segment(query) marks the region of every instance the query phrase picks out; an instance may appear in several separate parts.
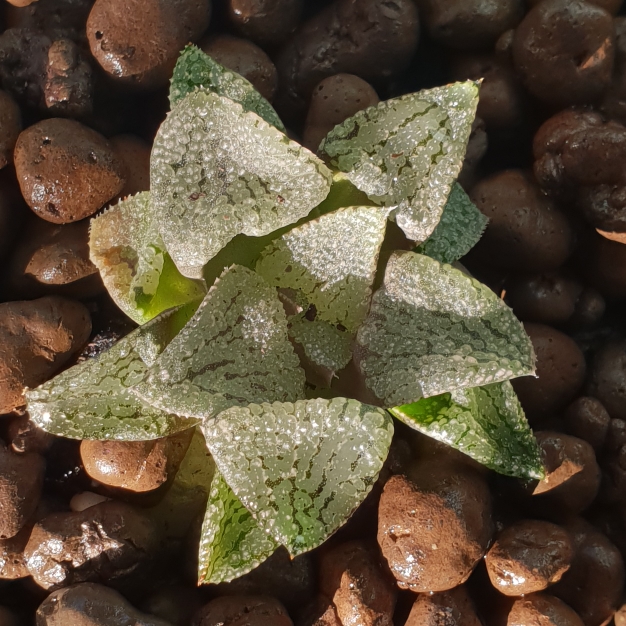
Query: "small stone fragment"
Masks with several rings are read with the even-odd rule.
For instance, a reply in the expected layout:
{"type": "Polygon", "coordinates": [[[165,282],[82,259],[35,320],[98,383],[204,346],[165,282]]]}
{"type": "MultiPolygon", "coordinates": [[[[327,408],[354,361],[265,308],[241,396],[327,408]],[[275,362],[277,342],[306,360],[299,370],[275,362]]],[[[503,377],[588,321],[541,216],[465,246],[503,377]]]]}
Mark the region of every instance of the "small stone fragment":
{"type": "Polygon", "coordinates": [[[105,586],[91,583],[81,583],[58,590],[49,595],[39,607],[37,611],[37,626],[171,626],[170,623],[150,615],[143,614],[134,607],[118,592],[105,586]]]}
{"type": "Polygon", "coordinates": [[[127,504],[110,500],[91,507],[81,512],[53,513],[36,523],[25,550],[26,566],[38,585],[46,589],[53,589],[79,582],[102,582],[108,584],[119,584],[134,575],[139,576],[148,574],[145,570],[160,542],[154,524],[147,516],[127,504]]]}
{"type": "Polygon", "coordinates": [[[65,223],[77,221],[93,214],[121,191],[125,183],[123,167],[109,142],[97,132],[75,121],[56,118],[38,122],[21,133],[15,147],[15,166],[22,193],[30,208],[42,218],[55,223],[65,223]]]}
{"type": "Polygon", "coordinates": [[[460,466],[420,465],[413,481],[399,475],[391,477],[385,486],[380,500],[378,520],[378,542],[398,585],[416,592],[447,591],[465,582],[485,552],[492,534],[491,503],[489,491],[482,477],[471,468],[460,466]]]}
{"type": "Polygon", "coordinates": [[[570,567],[574,553],[574,546],[566,530],[552,523],[536,520],[523,520],[506,527],[498,536],[484,559],[491,583],[502,593],[509,596],[520,596],[540,591],[559,580],[570,567]]]}
{"type": "MultiPolygon", "coordinates": [[[[30,576],[24,558],[24,551],[30,536],[32,529],[30,525],[25,525],[15,536],[5,539],[0,539],[0,579],[5,580],[11,580],[23,578],[30,576]]],[[[3,624],[0,618],[0,626],[3,624]]]]}
{"type": "Polygon", "coordinates": [[[91,324],[88,310],[80,303],[60,297],[50,296],[31,301],[19,301],[0,304],[0,344],[3,348],[0,357],[0,414],[7,413],[24,404],[23,392],[25,387],[35,387],[46,380],[67,362],[69,358],[85,344],[91,331],[91,324]]]}
{"type": "Polygon", "coordinates": [[[380,566],[376,553],[361,542],[353,541],[338,546],[322,555],[319,575],[320,591],[333,602],[338,616],[342,624],[359,624],[365,626],[391,626],[397,595],[393,580],[380,566]]]}
{"type": "Polygon", "coordinates": [[[250,41],[226,35],[220,35],[210,39],[205,43],[200,45],[201,49],[218,63],[227,68],[239,74],[249,81],[263,97],[272,102],[276,93],[278,82],[277,70],[272,61],[263,50],[250,41]]]}
{"type": "Polygon", "coordinates": [[[146,492],[159,488],[174,477],[184,457],[193,435],[193,428],[176,435],[160,439],[133,442],[85,440],[81,442],[81,456],[85,470],[90,477],[106,485],[125,489],[136,492],[146,492]]]}
{"type": "Polygon", "coordinates": [[[201,609],[195,616],[192,622],[192,626],[293,626],[293,623],[281,603],[269,596],[226,596],[212,600],[201,609]]]}

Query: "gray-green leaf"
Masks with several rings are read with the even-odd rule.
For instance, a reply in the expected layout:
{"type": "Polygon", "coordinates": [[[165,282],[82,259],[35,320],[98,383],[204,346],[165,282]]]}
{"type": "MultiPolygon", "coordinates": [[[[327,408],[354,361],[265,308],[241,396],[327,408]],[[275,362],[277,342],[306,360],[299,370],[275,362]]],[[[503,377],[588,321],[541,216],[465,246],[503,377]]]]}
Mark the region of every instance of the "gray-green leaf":
{"type": "Polygon", "coordinates": [[[192,315],[196,304],[190,304],[159,316],[147,324],[138,328],[107,351],[69,369],[37,388],[26,392],[27,407],[31,418],[39,427],[53,434],[76,439],[110,439],[130,441],[156,439],[192,427],[196,422],[155,408],[144,402],[131,393],[130,389],[143,378],[148,368],[192,315]]]}
{"type": "Polygon", "coordinates": [[[539,448],[525,417],[511,383],[507,381],[426,398],[412,404],[392,408],[391,413],[410,427],[459,450],[484,465],[500,473],[526,479],[540,479],[544,476],[539,448]]]}
{"type": "Polygon", "coordinates": [[[428,240],[416,248],[416,252],[427,255],[443,263],[453,263],[468,253],[480,239],[486,227],[488,220],[476,207],[459,184],[455,183],[450,194],[439,223],[428,240]]]}
{"type": "Polygon", "coordinates": [[[142,324],[157,316],[161,312],[202,297],[206,291],[202,283],[182,276],[175,267],[166,251],[158,231],[150,204],[150,192],[144,192],[125,199],[92,220],[90,228],[90,258],[99,270],[108,292],[119,307],[136,322],[142,324]]]}
{"type": "Polygon", "coordinates": [[[387,413],[377,408],[344,398],[319,399],[293,403],[252,404],[247,407],[231,407],[203,426],[207,444],[221,473],[238,498],[255,517],[260,527],[295,556],[318,546],[345,522],[371,489],[387,455],[393,432],[392,421],[387,413]]]}
{"type": "Polygon", "coordinates": [[[233,266],[225,272],[210,290],[193,317],[171,343],[146,374],[145,379],[132,390],[138,396],[158,408],[183,416],[209,419],[230,406],[266,401],[294,401],[304,396],[304,375],[287,334],[287,320],[275,290],[253,271],[241,266],[233,266]]]}
{"type": "Polygon", "coordinates": [[[265,561],[280,546],[271,536],[262,531],[252,516],[235,495],[218,471],[212,483],[201,533],[198,560],[198,584],[218,583],[230,581],[247,573],[265,561]]]}
{"type": "Polygon", "coordinates": [[[262,236],[295,222],[306,215],[328,195],[332,179],[331,172],[317,157],[252,112],[246,112],[240,104],[210,92],[197,91],[189,94],[177,104],[160,127],[154,142],[151,158],[151,194],[161,236],[170,255],[183,275],[193,278],[202,277],[202,267],[239,233],[254,236],[262,236]]]}
{"type": "Polygon", "coordinates": [[[534,373],[535,358],[531,342],[511,310],[489,288],[450,266],[414,252],[395,252],[387,264],[383,286],[374,294],[369,316],[358,332],[356,354],[360,369],[370,390],[388,407],[412,403],[422,398],[466,388],[484,385],[534,373]]]}
{"type": "Polygon", "coordinates": [[[386,101],[357,113],[333,129],[327,136],[320,147],[320,153],[325,153],[333,166],[346,173],[351,182],[377,203],[396,208],[395,219],[410,240],[422,242],[432,233],[440,219],[452,185],[460,172],[478,101],[478,84],[468,81],[427,90],[386,101]]]}
{"type": "Polygon", "coordinates": [[[224,67],[194,45],[188,45],[183,51],[179,57],[173,72],[169,96],[171,106],[173,107],[188,94],[199,88],[205,89],[230,99],[241,104],[246,111],[252,111],[283,132],[284,126],[278,115],[271,105],[254,87],[249,81],[239,74],[224,67]]]}

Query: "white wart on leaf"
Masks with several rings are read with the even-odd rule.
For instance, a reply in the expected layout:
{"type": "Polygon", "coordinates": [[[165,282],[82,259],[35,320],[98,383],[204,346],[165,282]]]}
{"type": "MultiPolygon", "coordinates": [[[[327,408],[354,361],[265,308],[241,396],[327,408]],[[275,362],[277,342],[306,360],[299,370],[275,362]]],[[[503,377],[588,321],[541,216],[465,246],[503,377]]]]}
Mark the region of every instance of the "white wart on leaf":
{"type": "Polygon", "coordinates": [[[151,192],[160,232],[167,250],[183,275],[199,279],[204,265],[218,253],[232,238],[241,233],[252,236],[262,236],[299,220],[327,197],[331,182],[331,172],[317,157],[252,112],[247,112],[236,102],[207,91],[196,91],[185,96],[170,113],[157,132],[151,156],[151,192]]]}
{"type": "Polygon", "coordinates": [[[267,401],[293,401],[304,397],[304,375],[287,335],[287,322],[284,311],[274,288],[270,287],[258,274],[241,266],[233,266],[227,270],[210,290],[193,317],[155,362],[142,381],[133,390],[138,396],[158,408],[183,416],[209,419],[230,406],[267,401]]]}
{"type": "Polygon", "coordinates": [[[255,517],[259,526],[294,556],[317,547],[345,522],[370,491],[386,459],[393,432],[392,420],[384,410],[344,398],[318,399],[292,403],[252,404],[247,407],[233,407],[203,425],[203,431],[218,468],[235,494],[255,517]]]}
{"type": "Polygon", "coordinates": [[[359,367],[370,390],[388,407],[412,403],[422,398],[466,388],[484,385],[534,373],[535,358],[531,342],[511,310],[489,288],[450,266],[423,255],[410,252],[395,252],[387,264],[383,286],[374,294],[369,315],[357,334],[356,354],[359,367]]]}
{"type": "Polygon", "coordinates": [[[334,128],[320,145],[320,152],[326,154],[332,166],[345,173],[351,182],[372,200],[382,205],[395,208],[395,220],[410,240],[422,242],[428,238],[438,224],[452,186],[461,169],[478,101],[478,85],[470,81],[422,91],[385,101],[359,112],[334,128]]]}

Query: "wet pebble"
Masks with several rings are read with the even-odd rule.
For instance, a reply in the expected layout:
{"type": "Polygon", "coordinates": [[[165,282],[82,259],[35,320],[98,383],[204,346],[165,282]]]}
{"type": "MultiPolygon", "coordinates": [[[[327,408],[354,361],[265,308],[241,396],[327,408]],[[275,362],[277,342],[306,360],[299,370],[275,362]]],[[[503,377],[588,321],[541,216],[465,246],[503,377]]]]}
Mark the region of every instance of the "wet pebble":
{"type": "Polygon", "coordinates": [[[93,479],[103,484],[136,492],[145,492],[157,489],[173,479],[188,448],[193,434],[193,428],[179,434],[157,440],[131,442],[125,441],[109,441],[83,440],[80,447],[81,457],[86,472],[93,479]]]}
{"type": "Polygon", "coordinates": [[[342,544],[322,554],[319,573],[319,581],[320,591],[333,602],[338,617],[342,624],[359,624],[363,626],[391,626],[396,600],[397,591],[392,577],[381,568],[376,552],[361,542],[354,541],[342,544]]]}
{"type": "Polygon", "coordinates": [[[180,51],[187,43],[197,41],[208,27],[211,9],[210,0],[96,0],[88,17],[86,28],[92,54],[104,70],[110,77],[127,84],[144,88],[151,88],[167,84],[180,51]]]}
{"type": "Polygon", "coordinates": [[[611,15],[602,8],[582,0],[543,0],[529,11],[516,29],[512,49],[515,66],[529,91],[536,97],[552,104],[564,106],[582,103],[590,103],[600,98],[609,86],[613,68],[615,37],[611,15]]]}
{"type": "Polygon", "coordinates": [[[472,601],[465,587],[461,586],[444,592],[429,594],[419,594],[413,605],[405,626],[481,626],[481,622],[477,615],[472,601]]]}
{"type": "Polygon", "coordinates": [[[597,351],[592,360],[588,390],[591,395],[599,400],[612,418],[626,420],[626,339],[608,342],[597,351]]]}
{"type": "Polygon", "coordinates": [[[583,622],[573,609],[557,598],[551,595],[538,593],[529,595],[515,601],[508,615],[506,626],[584,626],[583,622]]]}
{"type": "Polygon", "coordinates": [[[565,413],[565,419],[567,431],[574,436],[586,441],[593,447],[596,452],[602,448],[606,439],[610,423],[610,416],[600,401],[595,398],[587,396],[581,396],[568,407],[565,413]]]}
{"type": "Polygon", "coordinates": [[[4,91],[0,91],[0,169],[13,162],[13,150],[18,137],[22,128],[21,113],[18,105],[8,92],[4,91]]]}
{"type": "Polygon", "coordinates": [[[23,391],[25,387],[35,387],[45,381],[63,366],[74,353],[81,349],[88,339],[91,329],[90,317],[86,308],[78,302],[55,296],[50,296],[31,301],[17,301],[0,304],[0,344],[4,347],[0,356],[0,414],[7,413],[24,404],[23,391]]]}
{"type": "Polygon", "coordinates": [[[55,223],[66,223],[80,220],[93,214],[121,191],[125,183],[123,166],[117,157],[110,143],[99,133],[76,121],[61,119],[49,119],[34,124],[20,134],[15,149],[15,167],[24,198],[32,210],[42,218],[55,223]]]}
{"type": "Polygon", "coordinates": [[[25,550],[25,558],[28,570],[38,585],[46,589],[54,589],[80,582],[101,582],[113,585],[122,585],[132,577],[145,576],[149,560],[153,557],[158,547],[159,538],[153,524],[147,516],[129,505],[111,500],[96,505],[81,512],[53,513],[36,523],[25,550]]]}
{"type": "Polygon", "coordinates": [[[27,524],[15,536],[5,539],[0,539],[0,579],[5,580],[13,580],[23,578],[30,576],[24,558],[24,551],[28,541],[32,529],[31,525],[27,524]]]}
{"type": "Polygon", "coordinates": [[[569,568],[573,559],[574,547],[567,531],[553,523],[537,520],[521,520],[501,531],[485,557],[485,561],[490,580],[496,589],[507,596],[520,596],[544,590],[550,585],[558,581],[569,568]]]}
{"type": "Polygon", "coordinates": [[[211,38],[200,46],[203,51],[223,66],[241,75],[249,81],[261,95],[272,103],[278,86],[278,79],[276,67],[266,53],[256,45],[248,40],[226,35],[220,35],[211,38]]]}
{"type": "Polygon", "coordinates": [[[105,586],[91,583],[81,583],[58,590],[48,596],[37,610],[37,626],[170,626],[170,623],[152,616],[142,613],[133,606],[118,592],[105,586]]]}
{"type": "Polygon", "coordinates": [[[212,600],[198,611],[192,622],[192,626],[294,626],[282,604],[270,596],[227,596],[212,600]]]}
{"type": "Polygon", "coordinates": [[[601,473],[592,447],[588,442],[565,434],[547,431],[541,431],[535,433],[540,448],[546,476],[534,487],[533,494],[541,498],[542,504],[557,511],[580,512],[588,508],[597,495],[600,484],[601,473]]]}
{"type": "Polygon", "coordinates": [[[7,427],[6,434],[7,439],[10,443],[11,448],[14,452],[22,454],[34,452],[41,454],[45,453],[51,446],[54,440],[54,436],[36,426],[30,419],[29,415],[25,412],[11,420],[7,427]]]}
{"type": "Polygon", "coordinates": [[[303,134],[303,146],[316,153],[321,142],[330,130],[359,111],[377,104],[379,100],[377,93],[370,84],[357,76],[350,74],[336,74],[321,81],[313,90],[310,101],[303,134]]]}
{"type": "Polygon", "coordinates": [[[490,493],[482,477],[467,466],[431,464],[427,466],[420,465],[412,480],[402,475],[392,476],[384,487],[379,506],[378,523],[378,542],[390,569],[401,588],[408,588],[417,592],[445,591],[464,583],[486,551],[492,532],[490,493]]]}

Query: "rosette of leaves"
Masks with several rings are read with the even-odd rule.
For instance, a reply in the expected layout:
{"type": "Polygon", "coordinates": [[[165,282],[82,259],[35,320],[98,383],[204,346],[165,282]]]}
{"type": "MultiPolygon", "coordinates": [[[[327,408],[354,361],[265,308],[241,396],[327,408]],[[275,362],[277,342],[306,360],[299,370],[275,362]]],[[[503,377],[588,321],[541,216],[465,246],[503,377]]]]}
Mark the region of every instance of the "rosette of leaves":
{"type": "Polygon", "coordinates": [[[176,503],[207,501],[199,552],[199,582],[225,582],[248,572],[282,545],[294,556],[318,546],[348,519],[372,488],[385,461],[393,433],[392,415],[411,427],[455,447],[498,472],[526,479],[543,475],[538,448],[508,380],[534,372],[534,353],[523,328],[502,300],[455,263],[478,241],[486,221],[455,181],[461,167],[478,97],[475,82],[458,83],[393,99],[356,114],[328,134],[317,156],[286,137],[276,113],[246,80],[220,66],[193,46],[186,48],[177,63],[171,89],[172,109],[156,135],[151,160],[151,190],[109,208],[92,222],[90,250],[113,300],[141,326],[105,353],[73,367],[26,395],[30,417],[42,428],[59,436],[129,441],[163,437],[187,428],[199,429],[162,508],[175,511],[176,503]],[[368,404],[333,391],[353,360],[372,401],[368,404]],[[417,247],[412,251],[389,250],[388,220],[395,220],[417,247]]]}

